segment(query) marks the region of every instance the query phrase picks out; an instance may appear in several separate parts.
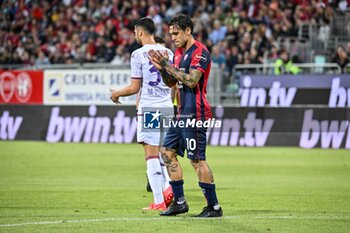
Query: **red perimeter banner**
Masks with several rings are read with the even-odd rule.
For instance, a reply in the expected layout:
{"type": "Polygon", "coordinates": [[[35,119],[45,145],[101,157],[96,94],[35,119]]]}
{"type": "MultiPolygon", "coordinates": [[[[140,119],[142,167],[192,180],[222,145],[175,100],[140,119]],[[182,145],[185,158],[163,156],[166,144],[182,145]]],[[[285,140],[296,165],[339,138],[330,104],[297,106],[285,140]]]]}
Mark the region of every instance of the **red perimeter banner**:
{"type": "Polygon", "coordinates": [[[0,71],[0,104],[43,104],[43,71],[0,71]]]}

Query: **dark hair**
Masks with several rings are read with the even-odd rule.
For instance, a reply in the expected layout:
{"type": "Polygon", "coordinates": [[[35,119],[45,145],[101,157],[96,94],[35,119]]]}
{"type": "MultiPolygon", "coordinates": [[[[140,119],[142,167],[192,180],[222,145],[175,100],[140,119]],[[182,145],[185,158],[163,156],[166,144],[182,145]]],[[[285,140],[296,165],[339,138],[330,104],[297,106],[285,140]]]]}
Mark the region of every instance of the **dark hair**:
{"type": "Polygon", "coordinates": [[[288,56],[288,51],[285,49],[283,48],[278,51],[278,55],[280,55],[284,53],[286,53],[288,56]]]}
{"type": "Polygon", "coordinates": [[[193,33],[193,29],[194,25],[190,17],[186,15],[180,14],[175,17],[169,22],[169,26],[176,26],[180,28],[180,29],[184,31],[189,27],[191,30],[191,34],[193,33]]]}
{"type": "Polygon", "coordinates": [[[164,39],[158,36],[155,36],[154,38],[156,43],[160,44],[164,44],[165,43],[164,39]]]}
{"type": "Polygon", "coordinates": [[[150,18],[145,17],[143,18],[142,18],[136,21],[135,26],[136,27],[141,27],[148,33],[152,35],[154,34],[156,29],[155,26],[155,25],[152,19],[150,18]]]}

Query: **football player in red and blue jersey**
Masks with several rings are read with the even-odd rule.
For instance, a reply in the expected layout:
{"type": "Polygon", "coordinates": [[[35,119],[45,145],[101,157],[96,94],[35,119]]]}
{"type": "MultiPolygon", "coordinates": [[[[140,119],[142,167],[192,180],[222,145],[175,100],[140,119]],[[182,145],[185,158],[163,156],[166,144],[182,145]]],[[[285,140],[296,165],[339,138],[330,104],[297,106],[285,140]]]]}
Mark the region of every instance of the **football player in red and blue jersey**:
{"type": "Polygon", "coordinates": [[[171,216],[183,213],[188,212],[189,208],[184,194],[182,169],[177,159],[177,155],[183,156],[185,151],[191,163],[199,178],[199,186],[202,190],[207,201],[207,205],[197,217],[222,217],[222,211],[217,198],[213,175],[206,161],[206,136],[207,128],[200,124],[187,124],[190,122],[201,122],[208,121],[211,117],[211,109],[206,97],[206,90],[211,64],[211,59],[210,54],[207,48],[193,37],[193,23],[189,16],[183,15],[178,15],[169,22],[169,32],[176,47],[173,65],[168,59],[166,54],[154,50],[150,50],[149,55],[149,59],[160,72],[164,83],[170,87],[178,84],[178,92],[179,100],[178,113],[174,121],[167,133],[163,143],[161,151],[163,159],[166,164],[171,180],[171,184],[174,195],[173,203],[164,211],[159,214],[163,216],[171,216]]]}

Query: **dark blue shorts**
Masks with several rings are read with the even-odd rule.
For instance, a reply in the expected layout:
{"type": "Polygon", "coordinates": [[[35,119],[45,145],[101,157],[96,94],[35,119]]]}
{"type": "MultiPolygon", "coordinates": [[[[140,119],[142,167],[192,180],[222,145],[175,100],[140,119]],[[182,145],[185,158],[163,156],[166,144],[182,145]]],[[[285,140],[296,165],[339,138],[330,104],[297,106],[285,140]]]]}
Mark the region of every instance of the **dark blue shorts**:
{"type": "Polygon", "coordinates": [[[163,147],[177,150],[177,154],[183,157],[186,150],[187,152],[187,158],[194,160],[206,160],[206,142],[207,144],[206,136],[207,128],[203,127],[198,128],[194,127],[188,128],[183,128],[176,126],[178,127],[170,127],[167,132],[164,141],[162,145],[163,147]]]}

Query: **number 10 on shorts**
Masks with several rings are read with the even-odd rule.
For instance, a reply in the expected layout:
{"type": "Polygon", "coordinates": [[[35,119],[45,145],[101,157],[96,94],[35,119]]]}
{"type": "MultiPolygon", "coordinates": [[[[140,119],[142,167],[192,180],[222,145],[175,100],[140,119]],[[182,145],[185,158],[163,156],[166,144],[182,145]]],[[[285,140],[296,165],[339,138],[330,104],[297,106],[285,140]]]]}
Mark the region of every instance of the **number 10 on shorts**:
{"type": "Polygon", "coordinates": [[[187,150],[196,150],[196,140],[192,138],[186,138],[187,150]]]}

